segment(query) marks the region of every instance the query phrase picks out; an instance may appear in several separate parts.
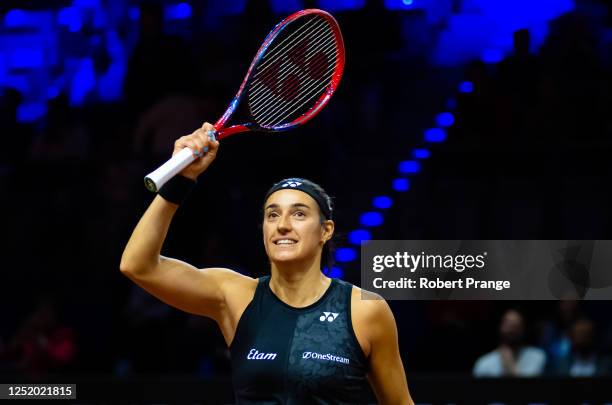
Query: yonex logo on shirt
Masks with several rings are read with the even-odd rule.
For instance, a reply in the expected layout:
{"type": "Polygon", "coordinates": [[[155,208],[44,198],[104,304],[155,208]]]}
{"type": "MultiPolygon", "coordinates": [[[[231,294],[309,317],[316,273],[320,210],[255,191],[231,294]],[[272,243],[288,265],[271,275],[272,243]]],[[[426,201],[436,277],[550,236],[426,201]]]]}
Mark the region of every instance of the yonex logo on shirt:
{"type": "Polygon", "coordinates": [[[339,363],[348,364],[350,363],[350,359],[330,354],[329,353],[325,354],[322,354],[314,352],[304,352],[302,355],[302,359],[314,359],[330,361],[339,362],[339,363]]]}
{"type": "Polygon", "coordinates": [[[339,313],[327,312],[323,312],[323,315],[320,316],[319,320],[323,322],[325,321],[332,322],[338,317],[339,313]]]}
{"type": "Polygon", "coordinates": [[[277,353],[262,353],[257,350],[253,348],[248,352],[247,358],[249,360],[273,360],[277,357],[277,353]]]}

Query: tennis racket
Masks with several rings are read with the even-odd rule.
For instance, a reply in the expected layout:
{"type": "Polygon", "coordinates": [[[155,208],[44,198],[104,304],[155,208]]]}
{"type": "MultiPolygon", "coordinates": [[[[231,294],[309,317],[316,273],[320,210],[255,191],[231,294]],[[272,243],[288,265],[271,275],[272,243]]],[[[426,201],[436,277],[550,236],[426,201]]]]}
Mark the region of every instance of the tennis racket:
{"type": "MultiPolygon", "coordinates": [[[[272,132],[285,131],[306,123],[322,110],[336,90],[343,74],[345,59],[344,46],[340,28],[333,16],[324,11],[316,9],[307,9],[292,14],[275,26],[265,39],[253,60],[237,93],[222,116],[214,125],[216,131],[213,135],[219,140],[235,134],[254,130],[272,132]]],[[[151,191],[156,192],[171,178],[181,171],[196,159],[191,148],[185,148],[157,169],[145,177],[145,187],[151,191]]]]}

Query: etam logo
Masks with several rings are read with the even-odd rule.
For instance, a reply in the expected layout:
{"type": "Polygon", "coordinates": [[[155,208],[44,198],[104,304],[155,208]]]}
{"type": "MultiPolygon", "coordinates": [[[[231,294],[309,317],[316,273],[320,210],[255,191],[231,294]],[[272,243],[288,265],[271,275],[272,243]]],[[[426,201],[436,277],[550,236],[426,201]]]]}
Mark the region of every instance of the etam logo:
{"type": "Polygon", "coordinates": [[[253,348],[248,352],[247,358],[249,360],[273,360],[277,357],[277,353],[263,353],[253,348]]]}
{"type": "Polygon", "coordinates": [[[319,320],[323,322],[325,321],[332,322],[338,317],[339,313],[327,312],[323,312],[323,315],[320,316],[319,320]]]}

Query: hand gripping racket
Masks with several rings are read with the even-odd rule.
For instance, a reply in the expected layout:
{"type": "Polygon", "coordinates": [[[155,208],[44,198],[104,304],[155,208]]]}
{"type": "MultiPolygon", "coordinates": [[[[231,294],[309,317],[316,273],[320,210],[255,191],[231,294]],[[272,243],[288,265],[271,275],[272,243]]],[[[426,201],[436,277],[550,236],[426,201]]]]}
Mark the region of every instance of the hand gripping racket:
{"type": "MultiPolygon", "coordinates": [[[[335,19],[327,12],[316,9],[307,9],[295,13],[284,19],[268,34],[251,64],[238,92],[223,115],[214,125],[216,133],[212,134],[220,140],[233,134],[255,130],[273,132],[289,130],[310,120],[325,106],[335,91],[342,77],[345,59],[344,46],[340,29],[335,19]]],[[[145,186],[155,193],[170,179],[196,159],[191,148],[185,148],[157,169],[145,177],[145,186]]]]}

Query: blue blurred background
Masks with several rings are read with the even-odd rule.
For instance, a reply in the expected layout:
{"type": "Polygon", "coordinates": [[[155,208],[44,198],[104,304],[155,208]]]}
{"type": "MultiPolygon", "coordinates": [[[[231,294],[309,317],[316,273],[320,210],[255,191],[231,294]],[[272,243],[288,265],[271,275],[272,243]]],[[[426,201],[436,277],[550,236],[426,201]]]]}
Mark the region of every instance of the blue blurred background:
{"type": "MultiPolygon", "coordinates": [[[[347,50],[346,72],[336,96],[320,116],[303,128],[284,135],[246,134],[224,140],[218,160],[202,177],[197,190],[177,214],[163,253],[202,267],[225,266],[255,277],[269,272],[259,228],[262,199],[269,186],[284,177],[302,176],[320,183],[334,197],[337,210],[336,265],[324,273],[359,284],[359,247],[371,239],[612,239],[609,157],[612,149],[612,2],[608,0],[489,1],[485,0],[226,0],[222,1],[4,0],[0,5],[0,201],[3,228],[0,339],[0,382],[21,378],[39,380],[60,375],[100,376],[128,381],[142,375],[181,376],[211,383],[229,380],[229,362],[222,338],[213,321],[183,314],[158,302],[119,274],[120,255],[133,227],[153,196],[144,190],[142,177],[170,156],[174,140],[220,115],[236,91],[257,48],[271,27],[288,13],[315,6],[334,13],[342,28],[347,50]]],[[[506,309],[516,306],[525,316],[525,342],[546,352],[547,361],[542,378],[609,377],[612,334],[609,302],[391,302],[400,331],[400,347],[409,379],[426,388],[440,377],[471,378],[478,357],[498,347],[500,318],[506,309]],[[583,340],[591,342],[585,356],[592,368],[573,367],[583,340]]],[[[214,385],[231,398],[230,385],[214,385]]]]}

